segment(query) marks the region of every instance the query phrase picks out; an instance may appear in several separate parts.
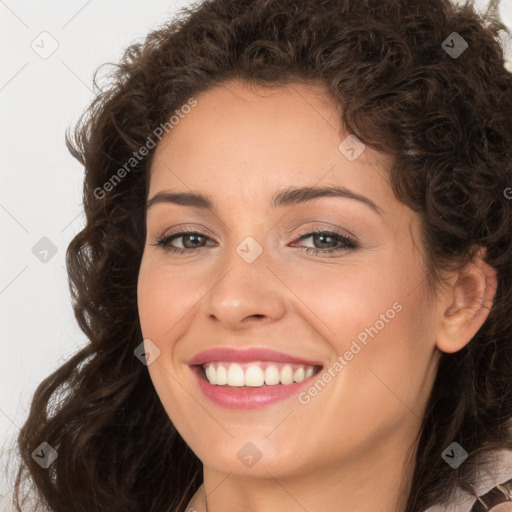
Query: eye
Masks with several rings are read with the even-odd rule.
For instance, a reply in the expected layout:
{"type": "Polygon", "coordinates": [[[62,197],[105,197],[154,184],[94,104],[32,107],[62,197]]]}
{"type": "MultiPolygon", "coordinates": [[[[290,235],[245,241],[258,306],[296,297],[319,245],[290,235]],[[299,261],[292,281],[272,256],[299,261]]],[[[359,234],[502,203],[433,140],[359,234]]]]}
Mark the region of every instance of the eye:
{"type": "MultiPolygon", "coordinates": [[[[323,253],[331,253],[342,250],[354,250],[359,247],[353,238],[343,234],[327,230],[320,228],[315,229],[310,229],[300,234],[299,241],[312,238],[315,244],[321,245],[318,247],[298,247],[308,253],[313,252],[314,254],[323,253]],[[335,246],[328,247],[334,243],[335,246]]],[[[205,242],[212,239],[208,236],[198,231],[184,231],[161,237],[157,239],[156,243],[151,245],[162,247],[164,251],[179,254],[195,252],[205,247],[205,242]],[[175,247],[172,243],[181,238],[181,247],[175,247]]]]}
{"type": "Polygon", "coordinates": [[[184,253],[203,248],[200,244],[206,239],[212,239],[199,231],[184,231],[167,236],[164,236],[157,239],[157,244],[152,244],[161,247],[167,252],[178,253],[184,253]],[[182,239],[181,248],[172,246],[171,242],[178,239],[182,239]]]}
{"type": "Polygon", "coordinates": [[[343,234],[326,230],[322,228],[318,228],[314,229],[310,229],[304,234],[300,236],[299,240],[304,240],[310,238],[313,240],[314,244],[320,245],[320,247],[306,247],[302,249],[308,253],[313,252],[315,255],[319,253],[327,253],[327,254],[342,250],[354,250],[359,247],[353,238],[343,234]],[[333,243],[338,245],[332,246],[333,243]]]}

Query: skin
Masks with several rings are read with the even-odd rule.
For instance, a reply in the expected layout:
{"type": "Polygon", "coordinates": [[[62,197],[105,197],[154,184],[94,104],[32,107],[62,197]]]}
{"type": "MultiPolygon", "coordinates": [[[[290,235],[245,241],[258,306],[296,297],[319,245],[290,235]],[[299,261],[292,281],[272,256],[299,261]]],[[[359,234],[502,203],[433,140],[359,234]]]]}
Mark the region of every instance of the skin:
{"type": "Polygon", "coordinates": [[[339,114],[320,85],[295,84],[270,90],[234,80],[197,96],[198,103],[158,145],[150,172],[149,199],[161,191],[199,191],[212,197],[216,210],[159,202],[147,210],[147,237],[138,280],[138,306],[143,336],[157,346],[161,354],[147,367],[155,389],[173,424],[203,463],[204,483],[188,505],[202,512],[206,493],[209,512],[232,510],[259,512],[289,511],[328,512],[403,511],[413,469],[406,455],[413,453],[441,351],[454,353],[468,343],[489,314],[484,300],[495,297],[496,273],[479,258],[460,272],[446,275],[446,284],[434,294],[427,285],[418,216],[395,198],[388,182],[389,159],[368,147],[355,161],[349,161],[337,147],[349,134],[339,125],[339,114]],[[396,302],[403,307],[308,404],[300,404],[296,396],[261,409],[239,411],[220,408],[203,396],[187,363],[198,351],[221,346],[270,348],[323,363],[324,371],[348,350],[358,334],[374,324],[396,302]],[[382,210],[380,215],[361,201],[339,197],[321,197],[300,205],[272,208],[269,203],[274,192],[290,186],[343,186],[370,199],[382,210]],[[333,248],[342,245],[332,239],[298,238],[314,226],[353,236],[360,247],[326,254],[305,253],[304,248],[333,248]],[[200,247],[185,254],[174,254],[154,245],[159,236],[180,232],[181,228],[195,229],[207,235],[205,239],[175,238],[174,247],[200,247]],[[235,248],[249,235],[264,249],[252,264],[241,258],[235,248]],[[242,464],[236,454],[249,441],[258,448],[262,458],[250,468],[242,464]]]}

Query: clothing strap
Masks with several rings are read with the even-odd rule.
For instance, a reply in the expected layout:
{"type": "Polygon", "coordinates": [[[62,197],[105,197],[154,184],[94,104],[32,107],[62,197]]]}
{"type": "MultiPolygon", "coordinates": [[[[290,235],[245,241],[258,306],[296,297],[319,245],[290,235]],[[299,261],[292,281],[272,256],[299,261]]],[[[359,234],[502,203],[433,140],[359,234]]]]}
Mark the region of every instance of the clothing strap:
{"type": "Polygon", "coordinates": [[[483,495],[478,497],[470,512],[485,512],[498,505],[505,502],[512,502],[512,478],[506,482],[499,484],[483,495]]]}

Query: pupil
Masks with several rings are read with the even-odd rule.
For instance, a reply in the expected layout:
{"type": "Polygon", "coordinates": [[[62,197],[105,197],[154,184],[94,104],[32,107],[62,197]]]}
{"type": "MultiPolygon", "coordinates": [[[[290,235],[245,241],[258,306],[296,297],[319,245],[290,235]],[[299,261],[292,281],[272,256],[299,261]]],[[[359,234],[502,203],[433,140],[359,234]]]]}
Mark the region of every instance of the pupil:
{"type": "MultiPolygon", "coordinates": [[[[184,246],[187,247],[187,245],[186,241],[189,240],[193,240],[192,244],[194,241],[198,241],[197,239],[201,238],[201,235],[191,234],[193,235],[188,235],[185,237],[184,238],[184,246]]],[[[189,246],[188,248],[190,248],[189,246]]]]}
{"type": "MultiPolygon", "coordinates": [[[[320,235],[316,235],[317,237],[317,241],[320,238],[324,239],[327,238],[333,238],[329,236],[324,234],[318,234],[320,235]]],[[[319,243],[322,244],[329,243],[324,241],[326,240],[322,241],[319,243]]]]}

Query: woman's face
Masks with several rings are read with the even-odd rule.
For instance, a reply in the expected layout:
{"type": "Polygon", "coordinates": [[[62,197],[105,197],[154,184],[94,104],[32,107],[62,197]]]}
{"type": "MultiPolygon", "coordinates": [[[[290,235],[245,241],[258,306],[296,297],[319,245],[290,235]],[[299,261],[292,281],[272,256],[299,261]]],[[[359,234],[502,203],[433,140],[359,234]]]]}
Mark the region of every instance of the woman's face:
{"type": "Polygon", "coordinates": [[[400,459],[418,431],[435,374],[436,351],[435,306],[429,296],[421,250],[418,217],[394,197],[387,179],[388,160],[341,130],[334,106],[320,88],[296,84],[271,90],[230,82],[196,97],[197,102],[158,145],[151,170],[149,200],[160,193],[203,194],[211,203],[210,209],[197,200],[156,201],[147,209],[147,237],[138,280],[139,316],[149,358],[148,370],[162,404],[183,438],[207,467],[225,473],[263,477],[327,471],[353,460],[400,459]],[[199,352],[217,348],[274,350],[282,354],[248,354],[253,367],[244,374],[235,363],[239,355],[207,355],[200,360],[225,361],[219,377],[233,384],[213,385],[199,379],[200,368],[190,364],[199,352]],[[287,373],[300,381],[309,367],[284,366],[292,357],[322,366],[322,371],[296,384],[260,384],[287,373]],[[343,195],[283,192],[304,187],[346,190],[343,195]],[[159,239],[187,231],[201,234],[173,237],[167,248],[156,244],[159,239]]]}

